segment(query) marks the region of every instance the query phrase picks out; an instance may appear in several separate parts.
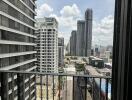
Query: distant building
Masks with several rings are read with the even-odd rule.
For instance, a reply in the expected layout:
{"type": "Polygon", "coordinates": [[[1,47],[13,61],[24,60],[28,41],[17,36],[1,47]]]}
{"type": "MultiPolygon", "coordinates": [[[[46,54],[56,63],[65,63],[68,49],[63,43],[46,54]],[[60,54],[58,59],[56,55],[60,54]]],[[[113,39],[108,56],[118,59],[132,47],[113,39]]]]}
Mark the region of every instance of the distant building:
{"type": "Polygon", "coordinates": [[[37,21],[36,26],[38,29],[36,32],[36,33],[38,37],[37,38],[37,52],[38,64],[37,62],[38,70],[41,72],[46,72],[51,73],[56,72],[54,73],[58,72],[58,23],[56,19],[54,18],[48,17],[44,17],[46,18],[38,18],[37,21]]]}
{"type": "Polygon", "coordinates": [[[106,58],[110,59],[111,53],[110,51],[105,51],[105,54],[106,58]]]}
{"type": "Polygon", "coordinates": [[[91,56],[94,56],[94,49],[91,49],[91,56]]]}
{"type": "Polygon", "coordinates": [[[95,51],[94,49],[95,53],[94,51],[94,56],[99,57],[100,57],[100,52],[98,47],[95,47],[95,51]]]}
{"type": "Polygon", "coordinates": [[[85,56],[90,56],[91,55],[91,51],[92,39],[92,20],[93,16],[92,12],[93,14],[92,9],[87,9],[85,13],[85,33],[84,38],[85,36],[84,40],[85,46],[85,56]]]}
{"type": "Polygon", "coordinates": [[[95,53],[98,53],[99,52],[99,48],[96,47],[95,49],[95,53]]]}
{"type": "Polygon", "coordinates": [[[58,38],[58,65],[59,67],[63,67],[64,65],[64,38],[58,38]]]}
{"type": "Polygon", "coordinates": [[[113,46],[109,45],[108,45],[106,49],[108,51],[112,52],[113,50],[113,46]]]}
{"type": "Polygon", "coordinates": [[[74,55],[78,56],[81,56],[86,57],[91,56],[91,52],[92,38],[92,9],[87,9],[85,13],[85,20],[78,20],[77,22],[77,26],[76,41],[76,54],[74,55]]]}
{"type": "Polygon", "coordinates": [[[103,68],[104,66],[104,60],[96,57],[90,56],[89,59],[89,65],[99,68],[103,68]]]}
{"type": "Polygon", "coordinates": [[[76,56],[76,38],[77,40],[76,35],[77,31],[75,30],[74,29],[71,33],[70,42],[70,55],[72,56],[76,56]]]}
{"type": "Polygon", "coordinates": [[[66,54],[70,55],[70,40],[66,46],[66,54]]]}
{"type": "Polygon", "coordinates": [[[85,37],[84,38],[85,26],[85,21],[83,20],[78,20],[77,25],[77,35],[76,48],[76,56],[85,56],[85,46],[84,43],[85,45],[84,41],[85,43],[84,39],[85,37]]]}
{"type": "Polygon", "coordinates": [[[70,55],[73,56],[78,56],[87,57],[91,56],[91,52],[92,38],[92,9],[87,9],[85,13],[85,20],[78,20],[77,23],[77,31],[72,31],[70,39],[70,55]]]}

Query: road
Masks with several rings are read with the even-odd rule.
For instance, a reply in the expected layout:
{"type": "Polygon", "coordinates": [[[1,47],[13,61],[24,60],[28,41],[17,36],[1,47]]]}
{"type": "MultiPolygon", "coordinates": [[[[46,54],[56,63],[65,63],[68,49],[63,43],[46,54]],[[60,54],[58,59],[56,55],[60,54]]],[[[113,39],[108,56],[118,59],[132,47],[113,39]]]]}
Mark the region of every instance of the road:
{"type": "MultiPolygon", "coordinates": [[[[67,78],[64,83],[64,88],[62,94],[63,95],[62,98],[63,96],[62,100],[81,100],[81,96],[82,97],[80,93],[80,89],[78,87],[77,82],[77,78],[74,78],[74,90],[73,89],[73,77],[67,77],[67,78]],[[74,91],[74,95],[73,92],[73,90],[74,91]]],[[[76,74],[75,65],[73,64],[67,66],[69,66],[69,67],[65,69],[65,73],[66,72],[70,74],[76,74]]],[[[86,94],[87,95],[86,100],[92,100],[90,93],[87,91],[86,94]]],[[[81,85],[84,85],[84,81],[79,80],[81,81],[81,85]]],[[[84,88],[83,93],[85,90],[84,88]]],[[[83,96],[85,95],[83,94],[82,94],[83,96]]]]}
{"type": "MultiPolygon", "coordinates": [[[[64,100],[73,100],[73,77],[66,77],[66,79],[64,83],[64,88],[62,93],[63,97],[62,95],[63,99],[64,100]]],[[[74,64],[71,64],[71,66],[70,64],[68,68],[65,68],[65,73],[71,74],[75,74],[76,73],[74,64]]]]}

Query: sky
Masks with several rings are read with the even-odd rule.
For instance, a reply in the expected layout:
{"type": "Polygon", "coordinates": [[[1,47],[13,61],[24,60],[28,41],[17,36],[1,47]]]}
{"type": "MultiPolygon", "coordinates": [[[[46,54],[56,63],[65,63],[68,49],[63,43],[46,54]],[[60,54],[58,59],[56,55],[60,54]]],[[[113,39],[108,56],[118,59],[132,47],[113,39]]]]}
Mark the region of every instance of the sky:
{"type": "Polygon", "coordinates": [[[93,19],[92,38],[92,45],[100,45],[105,46],[114,44],[113,43],[113,30],[114,16],[114,12],[115,0],[37,0],[36,2],[37,6],[36,13],[37,11],[37,15],[36,18],[51,17],[55,17],[57,20],[59,24],[58,35],[60,37],[64,37],[65,41],[65,44],[67,44],[69,40],[71,33],[72,30],[76,30],[77,28],[77,20],[84,20],[84,14],[87,8],[92,8],[93,12],[93,19]]]}

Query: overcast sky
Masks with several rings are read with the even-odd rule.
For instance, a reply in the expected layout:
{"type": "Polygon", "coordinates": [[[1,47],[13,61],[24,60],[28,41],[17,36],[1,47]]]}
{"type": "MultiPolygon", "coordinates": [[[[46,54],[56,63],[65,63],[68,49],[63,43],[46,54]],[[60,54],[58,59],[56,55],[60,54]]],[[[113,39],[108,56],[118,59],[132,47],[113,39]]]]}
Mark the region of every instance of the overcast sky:
{"type": "Polygon", "coordinates": [[[100,44],[104,46],[113,44],[113,34],[114,12],[114,8],[115,0],[38,0],[36,1],[37,5],[37,18],[41,18],[45,16],[48,17],[55,17],[59,23],[59,35],[60,37],[64,37],[66,45],[69,40],[69,38],[71,34],[71,31],[76,29],[77,25],[77,20],[82,19],[84,19],[84,13],[87,8],[92,8],[93,10],[93,32],[92,45],[94,46],[95,44],[100,45],[100,44]]]}

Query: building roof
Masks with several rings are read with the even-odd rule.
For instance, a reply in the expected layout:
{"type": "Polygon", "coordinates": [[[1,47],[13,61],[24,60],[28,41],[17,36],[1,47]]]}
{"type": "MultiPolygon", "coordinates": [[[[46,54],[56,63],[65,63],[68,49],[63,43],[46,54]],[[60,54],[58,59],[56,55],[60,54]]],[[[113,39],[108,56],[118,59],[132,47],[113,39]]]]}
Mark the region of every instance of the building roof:
{"type": "Polygon", "coordinates": [[[110,72],[111,74],[111,70],[107,68],[102,68],[100,69],[96,69],[97,71],[101,73],[105,73],[110,72]]]}
{"type": "Polygon", "coordinates": [[[89,75],[102,76],[102,74],[98,73],[96,69],[93,67],[89,65],[87,65],[86,67],[85,65],[85,69],[89,72],[89,75]]]}

